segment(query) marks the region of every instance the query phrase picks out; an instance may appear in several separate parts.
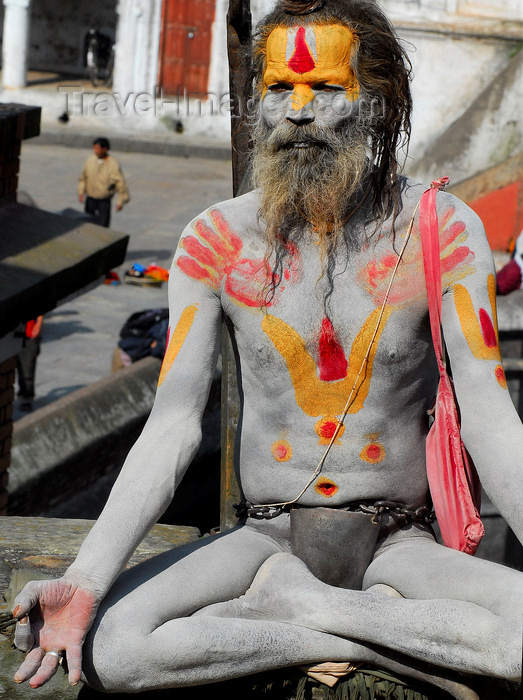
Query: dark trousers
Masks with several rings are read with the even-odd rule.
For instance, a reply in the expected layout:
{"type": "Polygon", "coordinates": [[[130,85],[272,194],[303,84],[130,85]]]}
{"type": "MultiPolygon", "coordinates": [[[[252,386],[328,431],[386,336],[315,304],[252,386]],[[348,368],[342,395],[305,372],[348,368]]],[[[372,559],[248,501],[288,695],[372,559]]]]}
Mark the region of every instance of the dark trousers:
{"type": "Polygon", "coordinates": [[[35,338],[26,338],[17,358],[17,367],[19,390],[18,395],[21,400],[33,400],[35,393],[35,380],[37,356],[40,352],[40,337],[35,338]]]}
{"type": "Polygon", "coordinates": [[[87,197],[85,203],[85,212],[95,218],[95,223],[104,227],[109,227],[111,214],[111,199],[96,199],[91,197],[87,197]]]}

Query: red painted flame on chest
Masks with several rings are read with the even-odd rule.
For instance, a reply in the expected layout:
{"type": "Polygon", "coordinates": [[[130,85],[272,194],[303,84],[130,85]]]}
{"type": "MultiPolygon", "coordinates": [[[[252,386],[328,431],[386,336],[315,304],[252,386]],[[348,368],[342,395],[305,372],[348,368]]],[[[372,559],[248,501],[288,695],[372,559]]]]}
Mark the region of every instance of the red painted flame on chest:
{"type": "Polygon", "coordinates": [[[322,381],[333,381],[342,379],[346,376],[348,363],[342,347],[337,338],[331,321],[326,316],[322,322],[319,343],[319,376],[322,381]]]}

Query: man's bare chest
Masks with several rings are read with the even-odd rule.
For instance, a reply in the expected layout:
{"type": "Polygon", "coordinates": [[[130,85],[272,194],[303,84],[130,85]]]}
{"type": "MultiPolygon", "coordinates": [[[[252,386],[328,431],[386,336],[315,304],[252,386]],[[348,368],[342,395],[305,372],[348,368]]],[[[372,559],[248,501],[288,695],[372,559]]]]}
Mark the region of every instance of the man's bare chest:
{"type": "Polygon", "coordinates": [[[365,250],[338,262],[330,269],[323,269],[319,257],[295,256],[275,286],[268,292],[263,306],[246,308],[229,296],[222,297],[223,308],[232,323],[243,369],[257,380],[266,382],[268,373],[286,383],[289,379],[295,388],[300,385],[307,387],[307,393],[320,393],[327,388],[336,396],[332,403],[338,405],[341,396],[347,396],[348,385],[357,381],[359,372],[369,381],[371,375],[391,375],[397,380],[404,373],[410,373],[425,360],[430,340],[427,318],[426,296],[423,277],[412,263],[405,262],[392,277],[394,255],[382,245],[382,252],[365,250]]]}

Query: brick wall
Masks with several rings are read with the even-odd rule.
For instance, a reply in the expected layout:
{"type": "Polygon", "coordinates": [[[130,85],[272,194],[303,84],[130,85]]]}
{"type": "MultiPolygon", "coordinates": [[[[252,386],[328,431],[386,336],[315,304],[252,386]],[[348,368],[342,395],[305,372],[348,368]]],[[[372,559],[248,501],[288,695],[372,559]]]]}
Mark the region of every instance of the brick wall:
{"type": "Polygon", "coordinates": [[[8,470],[10,459],[13,427],[12,418],[12,411],[13,407],[16,358],[11,358],[0,363],[0,516],[7,514],[7,492],[8,470]]]}

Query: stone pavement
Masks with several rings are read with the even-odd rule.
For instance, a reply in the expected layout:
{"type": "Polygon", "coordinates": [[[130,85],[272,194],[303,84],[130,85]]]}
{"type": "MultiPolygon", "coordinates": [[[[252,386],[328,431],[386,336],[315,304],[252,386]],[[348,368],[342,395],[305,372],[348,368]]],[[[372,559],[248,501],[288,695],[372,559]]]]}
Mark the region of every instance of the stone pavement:
{"type": "MultiPolygon", "coordinates": [[[[210,205],[232,196],[230,161],[214,159],[188,158],[138,153],[122,153],[114,149],[113,154],[120,161],[131,192],[131,201],[120,213],[113,210],[112,227],[131,236],[125,265],[117,270],[120,277],[135,262],[146,264],[154,262],[168,269],[182,229],[191,219],[210,205]]],[[[44,318],[42,351],[38,360],[35,409],[109,374],[112,354],[121,327],[130,314],[143,309],[167,306],[167,285],[157,288],[148,288],[123,284],[116,286],[102,284],[59,307],[44,318]]],[[[23,144],[19,190],[21,199],[29,195],[38,207],[56,212],[69,208],[82,210],[76,196],[76,182],[89,149],[40,144],[38,138],[23,144]]],[[[21,415],[15,404],[15,421],[21,415]]]]}

